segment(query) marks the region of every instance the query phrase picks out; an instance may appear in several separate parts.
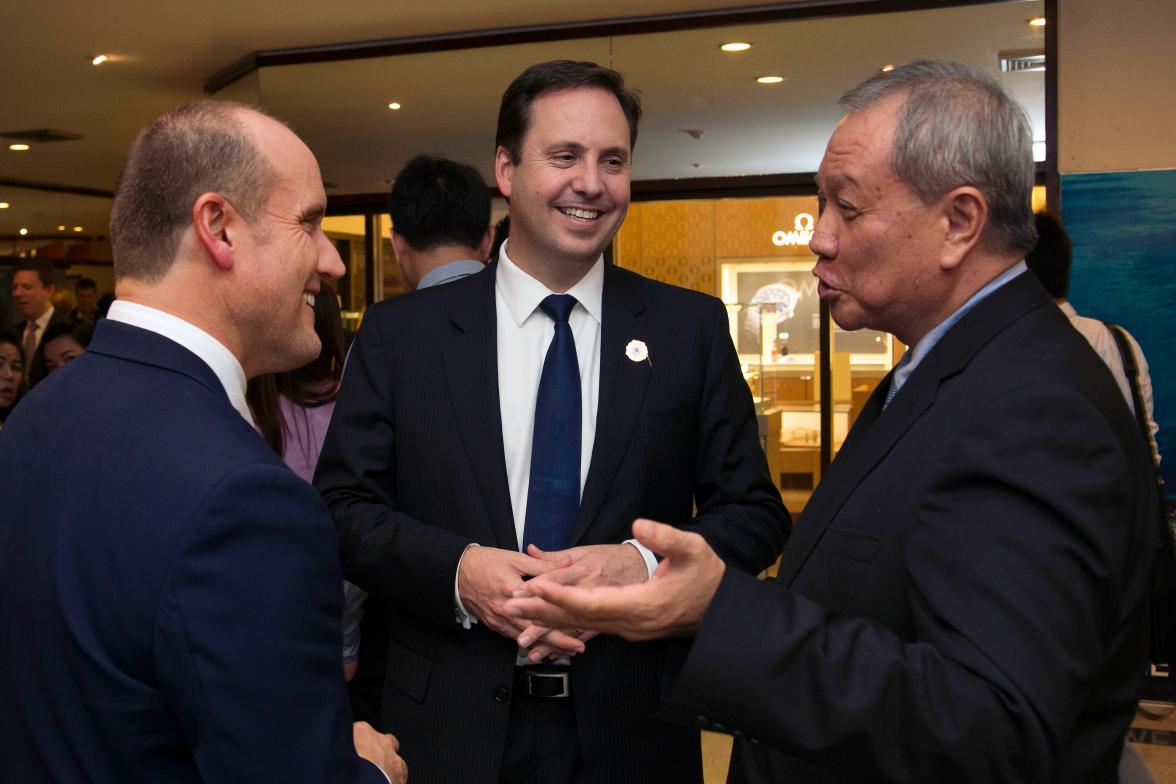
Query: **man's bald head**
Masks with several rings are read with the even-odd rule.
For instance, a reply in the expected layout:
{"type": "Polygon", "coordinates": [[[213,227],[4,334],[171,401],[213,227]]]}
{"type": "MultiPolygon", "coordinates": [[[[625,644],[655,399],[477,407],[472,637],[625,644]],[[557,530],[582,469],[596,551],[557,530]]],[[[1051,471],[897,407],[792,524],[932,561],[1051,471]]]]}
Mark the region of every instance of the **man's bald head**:
{"type": "Polygon", "coordinates": [[[148,283],[156,282],[166,274],[175,260],[183,232],[191,225],[193,204],[202,193],[220,192],[248,222],[255,218],[277,180],[276,172],[256,142],[258,125],[281,122],[245,105],[220,101],[198,101],[184,104],[162,115],[140,132],[128,154],[118,181],[112,208],[110,229],[116,280],[128,277],[148,283]]]}

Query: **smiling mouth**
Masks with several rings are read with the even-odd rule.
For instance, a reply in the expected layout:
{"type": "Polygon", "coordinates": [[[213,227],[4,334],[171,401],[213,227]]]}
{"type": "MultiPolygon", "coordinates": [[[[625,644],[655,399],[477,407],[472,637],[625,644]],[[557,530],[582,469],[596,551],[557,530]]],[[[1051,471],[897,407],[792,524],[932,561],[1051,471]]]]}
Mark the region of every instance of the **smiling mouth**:
{"type": "Polygon", "coordinates": [[[561,212],[566,215],[583,220],[596,220],[602,213],[598,210],[594,210],[571,207],[560,208],[561,212]]]}

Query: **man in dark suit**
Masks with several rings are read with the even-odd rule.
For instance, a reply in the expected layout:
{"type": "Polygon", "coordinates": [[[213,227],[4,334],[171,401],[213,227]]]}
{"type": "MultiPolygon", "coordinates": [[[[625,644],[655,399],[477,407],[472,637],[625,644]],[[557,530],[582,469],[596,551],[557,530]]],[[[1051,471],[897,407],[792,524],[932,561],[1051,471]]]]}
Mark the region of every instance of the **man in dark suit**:
{"type": "Polygon", "coordinates": [[[696,636],[664,713],[737,736],[730,780],[761,782],[1115,782],[1122,739],[1135,704],[1147,657],[1147,602],[1158,527],[1151,467],[1137,428],[1105,366],[1066,321],[1021,259],[1033,245],[1031,128],[1023,111],[993,81],[960,64],[920,61],[874,77],[841,99],[848,112],[830,140],[817,179],[825,206],[812,238],[820,294],[841,327],[889,330],[912,348],[869,401],[800,519],[775,583],[756,583],[725,567],[701,539],[647,521],[635,526],[639,538],[667,558],[647,585],[594,593],[541,584],[507,606],[512,617],[613,631],[638,640],[685,633],[696,636]]]}
{"type": "Polygon", "coordinates": [[[43,353],[38,350],[48,327],[66,321],[54,309],[51,301],[56,289],[56,274],[51,263],[42,259],[23,259],[18,261],[13,275],[12,286],[13,302],[22,315],[22,319],[13,326],[20,338],[28,382],[30,388],[43,379],[47,373],[43,353]]]}
{"type": "Polygon", "coordinates": [[[322,277],[339,277],[344,267],[320,226],[326,200],[314,156],[288,128],[269,117],[235,104],[201,101],[168,112],[139,134],[123,169],[112,207],[111,230],[117,298],[84,355],[51,376],[6,422],[0,434],[0,487],[5,509],[0,526],[0,780],[8,782],[92,781],[101,782],[367,782],[404,781],[405,770],[392,738],[350,721],[339,656],[340,577],[331,522],[317,494],[281,463],[254,430],[244,395],[246,377],[301,366],[319,353],[311,307],[322,277]]]}
{"type": "Polygon", "coordinates": [[[497,136],[496,179],[510,203],[511,235],[495,263],[476,275],[369,308],[353,349],[315,478],[337,523],[345,575],[391,608],[382,723],[400,735],[416,783],[701,782],[698,733],[654,720],[667,647],[516,624],[502,614],[503,603],[527,578],[584,584],[643,582],[656,565],[652,555],[624,541],[633,518],[650,514],[703,535],[732,568],[752,576],[776,560],[789,524],[759,445],[753,405],[729,336],[727,314],[718,300],[644,279],[602,261],[628,207],[631,157],[640,106],[617,73],[594,64],[559,61],[532,66],[510,85],[503,97],[497,136]]]}

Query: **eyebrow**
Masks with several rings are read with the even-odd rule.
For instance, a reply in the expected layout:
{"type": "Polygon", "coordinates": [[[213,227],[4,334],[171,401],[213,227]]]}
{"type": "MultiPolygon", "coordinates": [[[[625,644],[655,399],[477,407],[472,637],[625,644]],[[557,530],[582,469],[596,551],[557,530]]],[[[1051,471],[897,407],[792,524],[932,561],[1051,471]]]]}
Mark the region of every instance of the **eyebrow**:
{"type": "MultiPolygon", "coordinates": [[[[552,143],[545,148],[545,151],[551,151],[565,149],[580,153],[587,151],[587,147],[581,143],[569,140],[552,143]]],[[[623,147],[613,146],[600,151],[602,156],[606,156],[617,155],[627,160],[629,157],[629,150],[623,147]]]]}

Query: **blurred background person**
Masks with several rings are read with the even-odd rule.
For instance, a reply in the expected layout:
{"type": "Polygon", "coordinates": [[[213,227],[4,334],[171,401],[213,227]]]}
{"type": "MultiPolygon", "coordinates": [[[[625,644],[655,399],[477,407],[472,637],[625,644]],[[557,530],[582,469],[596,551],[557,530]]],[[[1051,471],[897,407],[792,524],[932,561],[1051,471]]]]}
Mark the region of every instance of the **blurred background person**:
{"type": "Polygon", "coordinates": [[[86,322],[92,324],[96,317],[98,300],[97,284],[93,279],[86,277],[81,277],[75,285],[75,294],[76,306],[71,315],[72,320],[86,322]]]}
{"type": "MultiPolygon", "coordinates": [[[[258,376],[248,382],[246,398],[258,429],[268,444],[299,477],[310,483],[335,404],[345,356],[341,316],[335,292],[326,283],[315,297],[314,312],[314,328],[321,342],[320,354],[313,362],[293,371],[258,376]]],[[[345,601],[343,624],[344,641],[343,656],[345,677],[354,677],[359,649],[359,623],[362,617],[362,592],[355,586],[344,581],[345,601]]]]}
{"type": "Polygon", "coordinates": [[[106,292],[98,298],[97,303],[95,317],[95,321],[106,317],[111,306],[114,301],[115,297],[113,292],[106,292]]]}
{"type": "MultiPolygon", "coordinates": [[[[1123,365],[1123,360],[1110,329],[1102,321],[1081,316],[1067,299],[1072,265],[1072,243],[1060,219],[1050,212],[1039,212],[1035,217],[1039,239],[1037,245],[1026,257],[1026,263],[1078,332],[1082,334],[1108,367],[1133,413],[1135,409],[1131,387],[1123,365]]],[[[1160,457],[1156,440],[1158,426],[1154,418],[1152,385],[1145,356],[1137,341],[1124,329],[1137,363],[1140,392],[1144,405],[1149,437],[1158,464],[1160,457]]]]}
{"type": "Polygon", "coordinates": [[[52,325],[47,329],[38,352],[42,355],[47,374],[55,371],[85,352],[92,336],[92,327],[86,322],[66,322],[52,325]]]}
{"type": "Polygon", "coordinates": [[[54,267],[44,259],[21,259],[17,264],[12,280],[12,293],[14,302],[21,315],[21,320],[14,326],[21,340],[22,357],[25,369],[26,385],[29,390],[45,376],[44,362],[37,351],[49,326],[66,320],[57,314],[52,304],[52,297],[56,291],[54,267]]]}
{"type": "Polygon", "coordinates": [[[0,329],[0,428],[21,396],[24,378],[22,352],[19,340],[14,332],[6,329],[0,329]]]}
{"type": "Polygon", "coordinates": [[[60,288],[55,291],[51,298],[51,302],[56,314],[64,320],[72,320],[74,314],[76,310],[76,299],[73,293],[67,289],[60,288]]]}
{"type": "Polygon", "coordinates": [[[398,265],[409,289],[414,290],[453,281],[481,271],[489,254],[495,235],[490,225],[491,207],[489,192],[484,181],[475,168],[438,156],[419,155],[410,160],[396,177],[389,197],[389,213],[393,222],[391,239],[398,265]]]}

